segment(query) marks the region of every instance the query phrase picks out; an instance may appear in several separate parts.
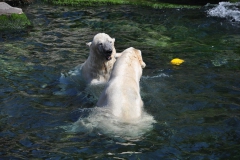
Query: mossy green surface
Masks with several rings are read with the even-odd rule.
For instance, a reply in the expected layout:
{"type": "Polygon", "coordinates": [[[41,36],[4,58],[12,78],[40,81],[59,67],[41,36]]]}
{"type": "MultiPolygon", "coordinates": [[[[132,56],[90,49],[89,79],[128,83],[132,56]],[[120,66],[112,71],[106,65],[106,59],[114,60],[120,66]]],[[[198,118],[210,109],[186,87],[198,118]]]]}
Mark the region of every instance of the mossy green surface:
{"type": "Polygon", "coordinates": [[[27,26],[31,25],[31,23],[25,14],[12,14],[10,15],[0,15],[0,31],[4,30],[13,29],[22,29],[26,27],[27,26]]]}
{"type": "Polygon", "coordinates": [[[106,5],[113,5],[126,4],[133,5],[146,6],[156,8],[196,8],[200,6],[187,5],[183,5],[166,3],[159,2],[155,0],[44,0],[45,2],[49,2],[53,4],[61,5],[65,5],[82,6],[89,6],[106,5]]]}
{"type": "Polygon", "coordinates": [[[235,3],[236,2],[240,2],[239,0],[229,0],[229,2],[235,3]]]}

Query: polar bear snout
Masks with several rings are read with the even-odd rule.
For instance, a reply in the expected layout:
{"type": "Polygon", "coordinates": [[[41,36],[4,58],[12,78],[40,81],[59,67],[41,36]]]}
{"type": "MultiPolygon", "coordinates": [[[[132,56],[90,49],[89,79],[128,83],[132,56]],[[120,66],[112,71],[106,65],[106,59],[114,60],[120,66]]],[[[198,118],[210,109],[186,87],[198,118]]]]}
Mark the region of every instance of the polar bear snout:
{"type": "Polygon", "coordinates": [[[105,51],[104,52],[105,56],[111,56],[112,54],[112,48],[107,48],[103,50],[105,51]]]}
{"type": "Polygon", "coordinates": [[[106,59],[106,60],[110,60],[113,58],[111,57],[113,52],[112,45],[107,43],[103,46],[103,52],[106,59]]]}
{"type": "Polygon", "coordinates": [[[108,42],[106,42],[105,44],[104,42],[103,49],[104,53],[108,55],[111,55],[112,53],[112,44],[108,42]]]}
{"type": "Polygon", "coordinates": [[[109,49],[105,51],[106,56],[107,55],[111,55],[112,53],[112,49],[109,49]]]}
{"type": "Polygon", "coordinates": [[[103,50],[103,54],[106,59],[107,60],[111,60],[112,59],[111,55],[112,57],[112,51],[113,53],[112,49],[108,48],[110,49],[105,49],[103,50]]]}

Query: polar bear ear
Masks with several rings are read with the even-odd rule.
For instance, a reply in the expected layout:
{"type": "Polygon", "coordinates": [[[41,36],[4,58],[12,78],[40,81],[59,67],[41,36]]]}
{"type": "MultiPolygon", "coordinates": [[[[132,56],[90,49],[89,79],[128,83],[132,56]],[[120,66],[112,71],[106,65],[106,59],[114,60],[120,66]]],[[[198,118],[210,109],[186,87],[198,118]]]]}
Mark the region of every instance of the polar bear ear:
{"type": "Polygon", "coordinates": [[[90,47],[92,43],[93,42],[90,42],[86,43],[87,46],[90,47]]]}
{"type": "Polygon", "coordinates": [[[115,38],[112,38],[113,42],[115,42],[115,38]]]}
{"type": "Polygon", "coordinates": [[[144,67],[145,69],[146,65],[142,58],[141,51],[139,50],[135,50],[135,54],[136,53],[140,64],[143,69],[144,67]]]}

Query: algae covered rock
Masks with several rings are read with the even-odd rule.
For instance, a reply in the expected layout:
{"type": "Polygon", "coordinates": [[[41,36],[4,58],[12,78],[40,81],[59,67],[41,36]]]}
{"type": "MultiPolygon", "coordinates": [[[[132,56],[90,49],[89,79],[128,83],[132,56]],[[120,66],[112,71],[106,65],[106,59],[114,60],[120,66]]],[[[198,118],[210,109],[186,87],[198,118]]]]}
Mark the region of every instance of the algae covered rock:
{"type": "Polygon", "coordinates": [[[15,29],[20,29],[24,28],[29,25],[31,24],[27,17],[23,12],[22,9],[16,7],[12,7],[6,3],[4,2],[0,2],[0,30],[15,29]]]}

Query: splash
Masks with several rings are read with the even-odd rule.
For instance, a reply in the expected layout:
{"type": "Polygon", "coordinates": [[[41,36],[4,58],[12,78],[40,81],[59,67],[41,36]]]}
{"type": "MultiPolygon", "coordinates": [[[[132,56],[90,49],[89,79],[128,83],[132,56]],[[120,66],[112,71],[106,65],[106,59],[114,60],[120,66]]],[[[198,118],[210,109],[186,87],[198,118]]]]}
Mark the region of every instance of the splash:
{"type": "MultiPolygon", "coordinates": [[[[79,132],[88,133],[95,132],[99,134],[103,134],[108,135],[114,137],[120,137],[126,139],[133,139],[140,138],[148,131],[152,130],[153,126],[156,122],[153,117],[144,111],[143,112],[142,116],[138,119],[131,122],[125,122],[118,118],[113,115],[110,108],[104,107],[96,107],[94,108],[90,108],[78,109],[82,116],[73,124],[61,127],[68,132],[79,132]]],[[[88,101],[96,104],[99,97],[104,88],[105,84],[91,85],[84,85],[81,74],[81,64],[71,71],[66,74],[61,74],[59,81],[59,86],[62,89],[54,94],[61,95],[69,95],[76,94],[76,92],[81,93],[85,95],[92,95],[88,97],[88,101]]],[[[168,75],[162,74],[164,75],[159,75],[151,77],[142,77],[147,79],[151,78],[164,77],[168,75]]]]}
{"type": "Polygon", "coordinates": [[[114,137],[119,137],[127,139],[134,139],[139,138],[149,131],[153,129],[153,124],[156,122],[153,117],[145,112],[143,112],[143,114],[141,118],[132,122],[127,123],[122,121],[113,115],[112,115],[110,111],[111,110],[106,107],[97,107],[89,109],[84,109],[83,113],[84,112],[90,112],[88,116],[86,117],[80,117],[79,120],[71,125],[64,127],[64,129],[68,132],[83,132],[87,133],[96,132],[100,134],[103,134],[108,135],[114,137]]]}
{"type": "Polygon", "coordinates": [[[218,5],[211,9],[210,9],[207,11],[208,15],[215,17],[227,18],[228,19],[234,22],[240,22],[240,11],[239,6],[240,8],[240,2],[235,3],[225,2],[220,2],[218,5]]]}
{"type": "Polygon", "coordinates": [[[60,89],[60,90],[53,93],[53,94],[58,95],[78,95],[79,93],[79,92],[83,91],[86,86],[86,84],[84,80],[81,75],[81,71],[82,65],[79,65],[74,68],[75,69],[68,71],[70,72],[63,74],[62,72],[60,77],[59,79],[59,83],[58,85],[60,89]]]}

